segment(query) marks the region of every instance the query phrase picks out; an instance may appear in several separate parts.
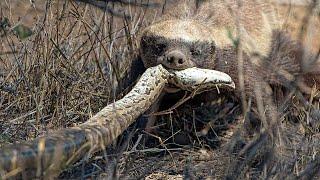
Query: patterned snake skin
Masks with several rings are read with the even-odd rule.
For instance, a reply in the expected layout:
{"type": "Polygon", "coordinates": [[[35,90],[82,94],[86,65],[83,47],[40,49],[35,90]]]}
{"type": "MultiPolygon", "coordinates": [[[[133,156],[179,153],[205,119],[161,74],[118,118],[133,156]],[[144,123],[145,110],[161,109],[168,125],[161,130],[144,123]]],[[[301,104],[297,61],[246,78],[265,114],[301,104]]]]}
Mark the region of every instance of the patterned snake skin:
{"type": "Polygon", "coordinates": [[[114,140],[156,101],[166,84],[169,83],[179,88],[191,91],[195,90],[199,93],[220,86],[226,86],[234,88],[234,84],[231,78],[226,74],[217,71],[192,68],[181,71],[173,72],[169,72],[160,65],[147,69],[133,89],[123,98],[107,106],[86,122],[76,127],[64,129],[51,133],[46,136],[37,138],[31,141],[3,146],[0,150],[0,171],[1,179],[5,179],[14,177],[17,178],[29,179],[35,177],[49,177],[56,176],[62,169],[80,159],[97,151],[102,150],[114,140]]]}

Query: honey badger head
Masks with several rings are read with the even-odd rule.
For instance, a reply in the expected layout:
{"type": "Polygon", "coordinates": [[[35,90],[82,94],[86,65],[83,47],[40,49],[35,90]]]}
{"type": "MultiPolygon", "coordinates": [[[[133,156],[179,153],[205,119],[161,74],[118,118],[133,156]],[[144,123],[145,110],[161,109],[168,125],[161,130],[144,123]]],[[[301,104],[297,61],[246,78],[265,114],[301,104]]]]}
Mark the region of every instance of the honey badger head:
{"type": "Polygon", "coordinates": [[[146,68],[160,64],[164,65],[166,68],[173,69],[183,69],[196,66],[199,67],[203,66],[203,64],[214,56],[215,50],[215,42],[211,38],[210,34],[211,34],[210,30],[205,26],[196,21],[190,20],[178,20],[168,20],[157,23],[150,26],[145,29],[142,35],[140,43],[140,51],[142,60],[146,68]]]}

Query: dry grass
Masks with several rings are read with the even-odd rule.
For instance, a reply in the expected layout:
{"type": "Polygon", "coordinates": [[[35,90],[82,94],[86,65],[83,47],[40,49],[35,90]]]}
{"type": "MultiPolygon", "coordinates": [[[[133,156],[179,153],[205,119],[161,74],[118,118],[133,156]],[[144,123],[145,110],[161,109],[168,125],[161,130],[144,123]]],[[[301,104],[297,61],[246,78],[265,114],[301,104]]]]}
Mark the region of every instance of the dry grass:
{"type": "Polygon", "coordinates": [[[1,63],[0,67],[1,73],[1,112],[0,116],[2,127],[2,138],[5,143],[4,137],[10,137],[8,142],[33,138],[44,132],[74,125],[86,120],[110,101],[115,98],[116,93],[123,88],[121,84],[128,74],[132,59],[136,57],[136,49],[137,45],[136,36],[143,24],[143,10],[133,7],[132,11],[140,11],[131,19],[126,20],[108,15],[92,7],[78,4],[72,1],[61,1],[53,2],[49,1],[32,4],[28,1],[16,1],[12,2],[1,2],[2,21],[7,18],[10,24],[1,29],[1,63]],[[19,38],[14,27],[27,26],[33,32],[31,36],[24,39],[19,38]]]}
{"type": "MultiPolygon", "coordinates": [[[[139,31],[161,15],[161,8],[146,10],[138,6],[126,6],[116,5],[115,8],[123,8],[133,16],[128,18],[115,17],[92,7],[66,0],[52,1],[37,1],[33,4],[28,1],[0,1],[0,75],[0,144],[32,139],[49,131],[76,125],[86,120],[109,102],[120,97],[119,93],[135,80],[143,68],[137,69],[136,63],[139,31]],[[33,35],[22,38],[25,31],[29,28],[33,35]]],[[[107,177],[159,179],[178,179],[182,177],[213,178],[223,179],[227,174],[230,178],[236,177],[249,178],[257,177],[264,178],[268,177],[279,178],[285,177],[284,171],[291,177],[305,177],[309,174],[318,176],[320,160],[319,153],[319,101],[308,96],[310,104],[314,104],[313,108],[304,106],[293,99],[294,105],[288,109],[271,131],[261,129],[250,115],[243,117],[240,106],[237,101],[229,97],[224,97],[209,105],[201,106],[188,104],[179,108],[172,114],[162,116],[158,124],[159,130],[157,135],[151,135],[139,129],[139,123],[129,128],[118,142],[108,148],[108,155],[99,153],[91,159],[80,161],[61,174],[59,178],[103,178],[107,177]]],[[[310,38],[319,36],[319,16],[305,16],[308,8],[301,6],[281,6],[283,13],[288,15],[288,29],[298,40],[304,20],[302,17],[314,18],[309,24],[311,28],[302,37],[316,52],[320,46],[320,39],[310,38]]]]}

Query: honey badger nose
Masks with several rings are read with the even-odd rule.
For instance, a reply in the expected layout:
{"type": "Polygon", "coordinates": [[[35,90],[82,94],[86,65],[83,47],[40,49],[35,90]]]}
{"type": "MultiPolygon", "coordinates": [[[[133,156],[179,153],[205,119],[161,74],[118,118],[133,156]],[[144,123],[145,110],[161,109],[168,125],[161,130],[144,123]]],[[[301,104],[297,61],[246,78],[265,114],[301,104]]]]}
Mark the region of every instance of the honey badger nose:
{"type": "Polygon", "coordinates": [[[174,50],[167,53],[166,54],[164,58],[164,65],[168,67],[169,68],[176,69],[180,69],[185,68],[186,64],[186,55],[182,53],[183,52],[176,50],[174,50]]]}

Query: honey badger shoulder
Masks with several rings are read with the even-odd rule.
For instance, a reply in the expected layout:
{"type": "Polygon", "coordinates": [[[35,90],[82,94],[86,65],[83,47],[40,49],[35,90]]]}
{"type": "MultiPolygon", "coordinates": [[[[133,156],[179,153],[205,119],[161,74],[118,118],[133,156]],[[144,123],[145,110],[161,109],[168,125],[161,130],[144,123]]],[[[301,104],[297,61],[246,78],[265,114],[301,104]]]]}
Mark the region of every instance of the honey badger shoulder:
{"type": "MultiPolygon", "coordinates": [[[[279,84],[283,85],[287,80],[291,81],[295,80],[296,75],[304,74],[301,64],[303,49],[299,44],[291,40],[285,33],[280,31],[281,24],[275,8],[270,4],[252,0],[243,0],[240,5],[238,1],[228,0],[208,1],[199,7],[197,11],[187,16],[167,18],[151,25],[144,30],[141,37],[141,56],[145,67],[161,64],[168,68],[175,69],[182,69],[194,66],[219,70],[229,74],[234,80],[237,86],[239,85],[238,74],[238,59],[243,57],[243,71],[245,87],[248,93],[252,94],[255,87],[260,85],[260,82],[265,81],[270,84],[279,84]]],[[[320,71],[320,67],[316,72],[320,71]]]]}

